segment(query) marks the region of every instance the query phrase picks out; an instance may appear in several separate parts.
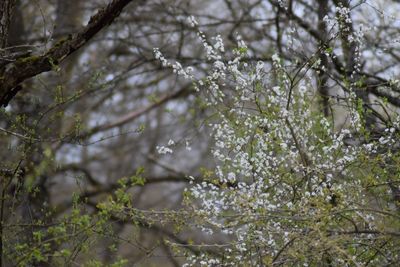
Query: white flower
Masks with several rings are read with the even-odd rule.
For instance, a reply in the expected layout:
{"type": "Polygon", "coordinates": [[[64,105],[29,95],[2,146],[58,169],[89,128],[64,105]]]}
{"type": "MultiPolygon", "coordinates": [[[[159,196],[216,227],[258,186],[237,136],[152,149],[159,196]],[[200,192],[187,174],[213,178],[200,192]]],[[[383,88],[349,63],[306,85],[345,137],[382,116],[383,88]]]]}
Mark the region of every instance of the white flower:
{"type": "Polygon", "coordinates": [[[227,177],[228,181],[233,182],[237,181],[236,180],[236,176],[235,173],[231,172],[229,173],[228,173],[227,177]]]}
{"type": "Polygon", "coordinates": [[[223,52],[225,51],[224,46],[222,39],[220,35],[218,35],[215,37],[214,38],[216,41],[214,45],[214,47],[215,49],[221,51],[219,52],[223,52]]]}
{"type": "Polygon", "coordinates": [[[192,149],[190,145],[190,143],[187,139],[185,142],[185,146],[187,151],[191,151],[192,149]]]}
{"type": "Polygon", "coordinates": [[[195,17],[191,15],[191,16],[188,17],[187,20],[190,26],[193,27],[197,26],[198,24],[198,23],[195,18],[195,17]]]}
{"type": "Polygon", "coordinates": [[[157,146],[156,148],[158,153],[161,154],[172,154],[173,152],[173,150],[167,147],[163,146],[157,146]]]}
{"type": "Polygon", "coordinates": [[[380,137],[379,139],[379,143],[383,145],[389,142],[391,140],[387,139],[383,138],[385,137],[380,137]]]}

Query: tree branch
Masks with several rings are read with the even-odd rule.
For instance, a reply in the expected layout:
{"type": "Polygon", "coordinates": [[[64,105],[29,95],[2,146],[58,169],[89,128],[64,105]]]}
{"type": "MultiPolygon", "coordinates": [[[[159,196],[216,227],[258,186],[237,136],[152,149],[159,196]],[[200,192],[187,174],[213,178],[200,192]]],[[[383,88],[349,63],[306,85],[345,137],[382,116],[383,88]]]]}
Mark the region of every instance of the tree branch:
{"type": "Polygon", "coordinates": [[[10,101],[22,88],[20,83],[41,73],[52,70],[53,66],[59,64],[74,52],[82,47],[101,30],[111,24],[119,15],[123,8],[129,4],[133,0],[114,0],[103,8],[98,11],[95,15],[91,17],[87,25],[77,33],[61,40],[56,43],[45,53],[41,55],[19,58],[13,62],[7,65],[0,79],[0,106],[7,106],[10,101]]]}

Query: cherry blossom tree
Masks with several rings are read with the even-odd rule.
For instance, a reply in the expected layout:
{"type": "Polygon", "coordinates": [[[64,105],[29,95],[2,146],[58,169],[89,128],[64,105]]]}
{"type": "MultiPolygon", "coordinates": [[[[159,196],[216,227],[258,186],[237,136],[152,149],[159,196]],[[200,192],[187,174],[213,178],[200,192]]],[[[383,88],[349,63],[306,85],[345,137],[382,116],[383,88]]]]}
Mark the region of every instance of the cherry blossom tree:
{"type": "MultiPolygon", "coordinates": [[[[328,56],[334,63],[337,59],[336,48],[328,46],[328,41],[320,44],[318,51],[305,61],[293,67],[291,61],[283,58],[277,53],[272,55],[272,65],[267,65],[260,61],[255,64],[248,64],[243,60],[248,54],[248,47],[237,35],[237,47],[232,51],[226,52],[220,36],[207,40],[206,34],[199,30],[197,34],[204,48],[209,71],[205,77],[195,77],[192,67],[183,68],[179,62],[171,63],[155,48],[155,54],[164,66],[172,68],[175,73],[193,82],[196,89],[203,97],[205,104],[214,112],[207,124],[212,130],[215,143],[212,153],[216,161],[215,170],[201,183],[191,182],[192,186],[186,189],[186,200],[193,216],[193,225],[197,225],[208,236],[225,235],[225,240],[211,245],[192,244],[201,248],[213,247],[219,254],[202,251],[197,254],[189,254],[186,266],[269,266],[273,265],[296,266],[342,266],[391,265],[400,260],[397,250],[399,233],[397,183],[399,114],[396,108],[386,101],[376,101],[382,110],[372,110],[383,124],[378,124],[371,112],[367,95],[363,88],[365,78],[361,74],[361,50],[364,32],[353,32],[349,6],[338,3],[335,17],[324,16],[323,21],[328,25],[326,30],[331,35],[329,43],[333,43],[337,37],[341,42],[346,76],[340,78],[343,84],[339,89],[327,91],[321,87],[326,81],[328,56]],[[335,99],[335,104],[330,103],[331,98],[335,99]]],[[[194,28],[199,24],[190,16],[190,23],[194,28]]],[[[284,4],[280,3],[282,9],[288,9],[284,4]]],[[[178,244],[173,244],[178,248],[183,248],[178,244]]]]}

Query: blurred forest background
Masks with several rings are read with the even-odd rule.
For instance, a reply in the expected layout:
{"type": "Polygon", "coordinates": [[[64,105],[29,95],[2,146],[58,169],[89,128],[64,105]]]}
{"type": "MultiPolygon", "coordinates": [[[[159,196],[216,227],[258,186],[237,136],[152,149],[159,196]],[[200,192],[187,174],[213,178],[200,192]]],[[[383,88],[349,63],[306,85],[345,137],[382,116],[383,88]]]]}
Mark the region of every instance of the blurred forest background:
{"type": "MultiPolygon", "coordinates": [[[[198,243],[212,241],[196,230],[179,231],[172,223],[157,224],[157,220],[143,216],[135,221],[107,217],[108,232],[76,232],[67,225],[70,219],[81,225],[87,223],[79,220],[98,211],[100,203],[115,195],[119,180],[124,177],[135,177],[136,181],[128,186],[132,204],[137,210],[174,211],[182,206],[183,189],[188,186],[189,176],[193,176],[196,182],[209,175],[214,166],[210,151],[212,141],[207,124],[212,118],[202,100],[201,94],[196,93],[191,83],[179,78],[169,69],[163,68],[154,56],[153,49],[158,47],[167,59],[180,61],[184,66],[194,66],[198,75],[207,71],[204,50],[187,18],[193,16],[200,23],[196,26],[208,36],[221,35],[227,52],[236,48],[238,35],[248,45],[248,52],[244,60],[250,64],[261,61],[270,67],[272,55],[276,53],[285,61],[290,72],[296,72],[312,57],[319,56],[320,68],[315,70],[315,91],[320,94],[321,112],[336,119],[338,126],[341,122],[340,108],[332,109],[344,86],[343,77],[356,80],[363,77],[357,92],[368,112],[367,130],[379,137],[379,129],[391,120],[381,107],[379,98],[396,108],[400,105],[398,81],[400,53],[399,48],[399,5],[396,1],[332,0],[206,0],[148,1],[92,0],[2,0],[0,5],[1,25],[0,40],[0,108],[1,246],[1,266],[89,266],[94,259],[107,266],[126,258],[126,266],[180,266],[185,260],[171,249],[166,240],[183,245],[195,253],[197,248],[188,246],[194,240],[198,243]],[[351,11],[351,32],[331,37],[327,17],[336,17],[337,7],[348,7],[351,11]],[[362,45],[357,47],[343,41],[347,34],[360,38],[362,45]],[[168,146],[175,153],[157,153],[162,146],[168,146]],[[54,231],[45,238],[40,234],[47,229],[54,231]],[[58,231],[64,232],[63,237],[51,239],[58,231]]],[[[395,202],[399,200],[398,184],[391,184],[388,189],[395,202]]],[[[212,243],[220,239],[214,235],[212,243]]]]}

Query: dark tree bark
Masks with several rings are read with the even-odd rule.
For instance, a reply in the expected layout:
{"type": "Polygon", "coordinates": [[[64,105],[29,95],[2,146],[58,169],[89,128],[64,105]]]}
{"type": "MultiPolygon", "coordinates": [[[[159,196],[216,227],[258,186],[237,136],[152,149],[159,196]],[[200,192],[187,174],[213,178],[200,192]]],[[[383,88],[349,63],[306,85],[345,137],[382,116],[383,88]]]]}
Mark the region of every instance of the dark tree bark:
{"type": "Polygon", "coordinates": [[[11,23],[12,11],[16,1],[14,0],[2,0],[0,4],[0,48],[5,48],[7,45],[8,36],[9,32],[10,25],[11,23]]]}

